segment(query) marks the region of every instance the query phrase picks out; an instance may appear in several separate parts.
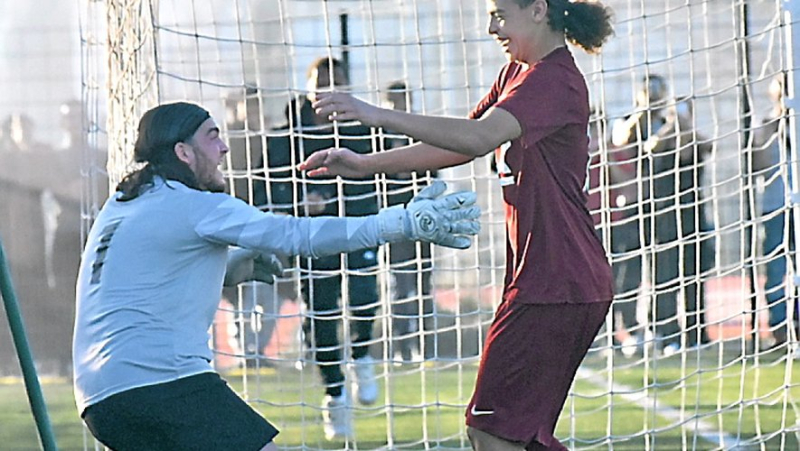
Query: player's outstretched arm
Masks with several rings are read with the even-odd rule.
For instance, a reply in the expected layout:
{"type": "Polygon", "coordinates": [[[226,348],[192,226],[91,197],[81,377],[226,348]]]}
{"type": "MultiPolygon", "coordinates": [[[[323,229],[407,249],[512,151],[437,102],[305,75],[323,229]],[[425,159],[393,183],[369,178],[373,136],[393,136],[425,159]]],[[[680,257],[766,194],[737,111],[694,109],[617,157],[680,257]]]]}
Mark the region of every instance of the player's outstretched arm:
{"type": "Polygon", "coordinates": [[[308,159],[299,165],[298,169],[306,172],[310,177],[327,176],[340,176],[348,178],[362,178],[381,173],[421,172],[429,170],[436,170],[462,164],[472,160],[472,158],[424,143],[419,142],[387,151],[368,154],[359,154],[345,148],[332,148],[313,153],[308,159]]]}
{"type": "Polygon", "coordinates": [[[357,120],[368,126],[380,126],[406,135],[418,141],[474,158],[487,154],[505,142],[519,137],[522,132],[520,124],[511,113],[500,108],[491,108],[479,119],[472,119],[414,114],[392,109],[378,107],[362,101],[347,93],[339,92],[319,93],[313,105],[317,114],[339,121],[357,120]]]}
{"type": "MultiPolygon", "coordinates": [[[[198,234],[210,240],[264,253],[290,257],[296,255],[315,258],[366,249],[393,242],[416,240],[462,249],[470,246],[470,237],[479,233],[481,209],[475,203],[477,195],[472,190],[445,195],[446,185],[441,181],[436,181],[425,189],[406,206],[399,205],[383,209],[374,215],[355,217],[318,216],[306,217],[280,216],[263,212],[234,198],[227,199],[213,208],[195,227],[198,234]]],[[[229,275],[226,284],[235,284],[245,280],[252,280],[248,258],[255,259],[254,254],[234,254],[228,265],[229,275]]],[[[269,273],[280,274],[280,268],[270,263],[273,259],[264,257],[267,271],[264,275],[268,282],[269,273]]]]}

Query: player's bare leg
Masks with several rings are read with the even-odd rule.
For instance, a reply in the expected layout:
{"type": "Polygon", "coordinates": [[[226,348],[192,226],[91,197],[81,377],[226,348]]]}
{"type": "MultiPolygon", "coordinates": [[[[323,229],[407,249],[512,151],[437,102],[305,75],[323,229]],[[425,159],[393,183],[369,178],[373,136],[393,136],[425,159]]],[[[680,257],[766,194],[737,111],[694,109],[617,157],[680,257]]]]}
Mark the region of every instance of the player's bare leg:
{"type": "Polygon", "coordinates": [[[526,449],[521,444],[505,440],[480,430],[467,426],[467,433],[474,451],[523,451],[526,449]]]}

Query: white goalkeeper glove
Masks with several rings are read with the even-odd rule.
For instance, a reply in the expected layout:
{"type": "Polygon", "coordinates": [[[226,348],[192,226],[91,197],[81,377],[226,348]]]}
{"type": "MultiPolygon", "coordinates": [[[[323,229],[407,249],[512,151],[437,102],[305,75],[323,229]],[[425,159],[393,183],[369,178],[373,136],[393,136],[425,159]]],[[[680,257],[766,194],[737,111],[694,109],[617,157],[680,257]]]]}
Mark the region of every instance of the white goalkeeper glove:
{"type": "Polygon", "coordinates": [[[398,206],[382,210],[379,214],[382,239],[389,242],[406,239],[424,241],[443,246],[459,249],[467,249],[471,244],[470,235],[476,235],[480,230],[479,218],[481,214],[480,206],[475,205],[477,194],[472,191],[462,191],[441,197],[447,187],[443,181],[435,181],[424,189],[404,208],[398,206]]]}
{"type": "Polygon", "coordinates": [[[283,272],[283,266],[280,260],[276,255],[268,253],[263,253],[252,250],[236,248],[229,251],[224,282],[225,286],[235,286],[241,283],[249,281],[258,281],[270,284],[274,283],[275,277],[280,276],[283,272]]]}

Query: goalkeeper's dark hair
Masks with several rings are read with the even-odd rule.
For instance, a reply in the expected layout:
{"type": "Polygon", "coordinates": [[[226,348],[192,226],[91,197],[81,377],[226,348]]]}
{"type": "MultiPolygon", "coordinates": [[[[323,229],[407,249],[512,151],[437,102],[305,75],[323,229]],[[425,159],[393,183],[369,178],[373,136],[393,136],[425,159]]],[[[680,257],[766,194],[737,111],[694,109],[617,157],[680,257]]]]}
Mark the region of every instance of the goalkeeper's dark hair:
{"type": "Polygon", "coordinates": [[[203,122],[211,117],[208,111],[195,104],[184,102],[158,105],[147,112],[140,119],[137,138],[134,148],[134,161],[145,165],[124,177],[117,187],[117,191],[122,193],[118,201],[128,201],[136,198],[148,188],[153,186],[155,177],[160,177],[167,181],[172,180],[177,181],[191,188],[199,189],[199,184],[195,175],[189,166],[178,158],[174,150],[175,145],[180,142],[191,143],[192,137],[203,122]]]}
{"type": "MultiPolygon", "coordinates": [[[[612,22],[614,13],[599,1],[583,0],[572,1],[568,0],[546,0],[548,7],[548,23],[553,30],[564,31],[567,41],[583,49],[589,53],[597,53],[608,38],[614,34],[612,22]]],[[[536,0],[514,0],[523,9],[531,4],[536,0]]]]}

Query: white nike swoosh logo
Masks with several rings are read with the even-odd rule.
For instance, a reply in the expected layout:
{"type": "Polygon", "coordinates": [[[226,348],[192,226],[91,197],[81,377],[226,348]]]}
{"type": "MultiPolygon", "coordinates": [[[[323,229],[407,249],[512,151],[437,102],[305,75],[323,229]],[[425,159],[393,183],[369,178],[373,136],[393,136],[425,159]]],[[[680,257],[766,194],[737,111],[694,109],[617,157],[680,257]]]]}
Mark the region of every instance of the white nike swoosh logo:
{"type": "Polygon", "coordinates": [[[494,410],[477,410],[474,405],[473,405],[471,409],[471,413],[473,416],[490,415],[494,413],[494,410]]]}

